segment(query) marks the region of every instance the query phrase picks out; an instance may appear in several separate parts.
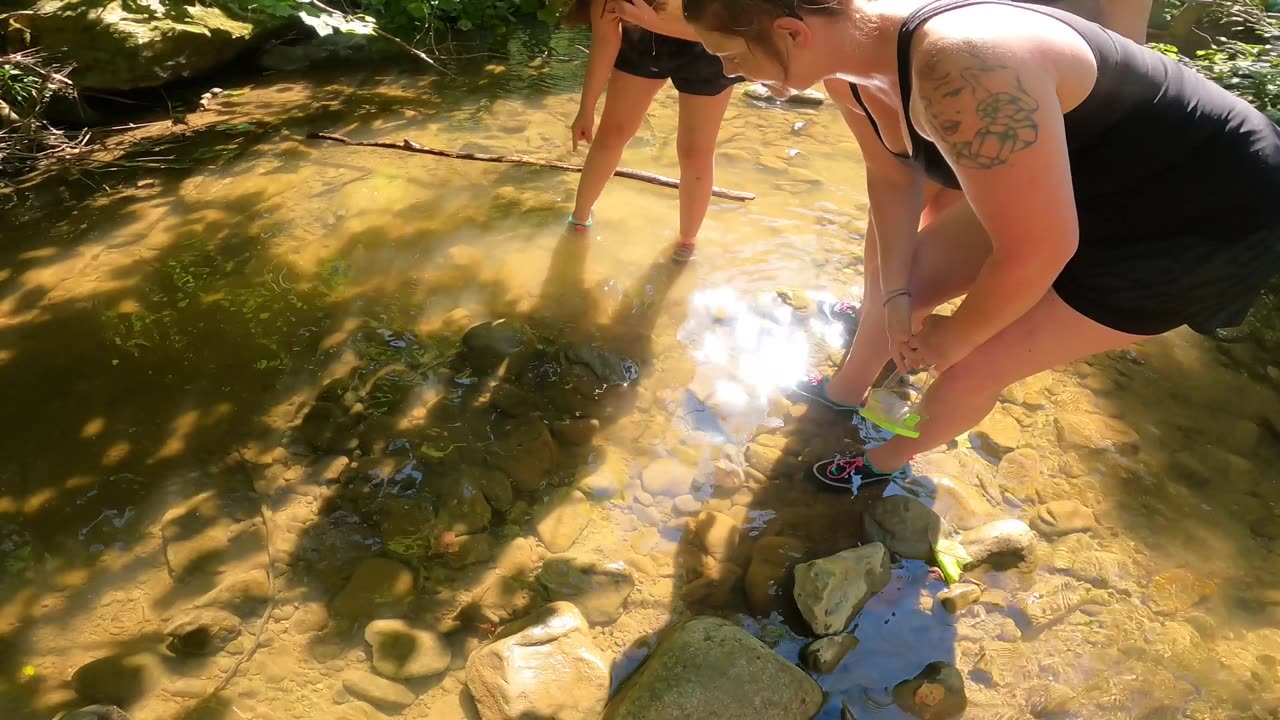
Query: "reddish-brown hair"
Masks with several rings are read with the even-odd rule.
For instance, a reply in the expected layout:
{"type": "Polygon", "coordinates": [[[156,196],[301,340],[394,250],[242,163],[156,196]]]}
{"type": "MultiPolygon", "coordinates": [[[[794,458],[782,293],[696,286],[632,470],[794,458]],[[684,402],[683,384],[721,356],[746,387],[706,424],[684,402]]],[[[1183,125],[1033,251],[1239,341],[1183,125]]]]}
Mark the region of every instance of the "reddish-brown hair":
{"type": "Polygon", "coordinates": [[[802,19],[806,15],[830,16],[842,11],[848,6],[845,0],[684,0],[683,14],[687,22],[703,29],[722,34],[740,37],[747,41],[749,45],[760,47],[777,60],[780,54],[771,33],[774,22],[783,17],[802,19]]]}
{"type": "MultiPolygon", "coordinates": [[[[572,27],[591,25],[591,8],[592,0],[574,0],[562,17],[562,24],[572,27]]],[[[666,5],[665,0],[642,0],[659,12],[662,12],[666,5]]]]}

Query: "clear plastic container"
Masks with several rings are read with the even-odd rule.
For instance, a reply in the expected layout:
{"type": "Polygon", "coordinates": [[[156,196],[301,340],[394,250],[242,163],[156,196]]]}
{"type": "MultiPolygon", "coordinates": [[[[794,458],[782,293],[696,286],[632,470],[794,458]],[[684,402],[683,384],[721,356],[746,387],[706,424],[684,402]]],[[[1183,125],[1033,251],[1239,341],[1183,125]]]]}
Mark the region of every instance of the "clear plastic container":
{"type": "Polygon", "coordinates": [[[881,428],[898,435],[913,438],[919,437],[918,424],[922,421],[921,406],[924,393],[935,377],[933,371],[924,371],[914,374],[905,374],[895,371],[883,385],[870,391],[860,415],[881,428]]]}

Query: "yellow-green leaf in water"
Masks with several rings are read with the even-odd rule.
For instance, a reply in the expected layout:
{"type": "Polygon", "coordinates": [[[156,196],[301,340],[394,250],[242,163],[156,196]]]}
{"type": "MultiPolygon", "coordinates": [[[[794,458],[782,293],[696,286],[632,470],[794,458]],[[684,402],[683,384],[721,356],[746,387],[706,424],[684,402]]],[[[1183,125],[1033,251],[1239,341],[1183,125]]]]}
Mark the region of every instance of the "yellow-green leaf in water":
{"type": "Polygon", "coordinates": [[[963,573],[963,568],[965,564],[971,561],[971,557],[960,543],[951,539],[940,539],[935,546],[935,562],[947,583],[951,585],[959,581],[963,573]]]}

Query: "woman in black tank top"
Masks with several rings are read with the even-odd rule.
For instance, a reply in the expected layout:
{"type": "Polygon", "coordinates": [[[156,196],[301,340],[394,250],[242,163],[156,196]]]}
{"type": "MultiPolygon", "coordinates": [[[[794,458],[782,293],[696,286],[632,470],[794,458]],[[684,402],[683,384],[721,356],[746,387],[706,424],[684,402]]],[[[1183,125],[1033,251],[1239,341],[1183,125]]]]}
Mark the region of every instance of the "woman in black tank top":
{"type": "Polygon", "coordinates": [[[680,95],[677,150],[680,166],[680,232],[674,255],[678,261],[691,258],[696,238],[709,205],[713,183],[715,142],[733,87],[742,78],[726,76],[721,62],[705,50],[681,18],[678,2],[650,0],[577,0],[566,15],[569,24],[591,24],[592,40],[579,111],[570,126],[574,151],[582,141],[590,146],[579,183],[574,209],[568,220],[569,228],[585,232],[593,223],[593,208],[620,161],[624,148],[637,131],[654,96],[670,78],[680,95]],[[595,130],[595,108],[607,82],[608,92],[599,127],[595,130]]]}
{"type": "MultiPolygon", "coordinates": [[[[1203,333],[1241,323],[1262,288],[1280,269],[1280,127],[1255,109],[1186,67],[1103,28],[1059,9],[994,0],[937,0],[914,6],[870,0],[686,0],[685,15],[709,50],[723,58],[727,71],[792,89],[832,77],[857,83],[884,141],[903,162],[880,163],[881,171],[918,202],[923,176],[939,184],[961,186],[971,206],[957,206],[918,233],[896,232],[878,247],[881,295],[865,303],[848,364],[869,379],[889,358],[906,367],[932,366],[941,373],[926,393],[919,439],[896,437],[863,455],[836,458],[814,467],[822,481],[849,487],[894,473],[916,453],[945,443],[983,419],[1004,387],[1030,375],[1185,325],[1203,333]],[[961,295],[966,297],[950,318],[931,314],[938,305],[961,295]],[[923,151],[934,140],[940,153],[923,151]]],[[[871,196],[875,225],[913,223],[900,199],[871,196]]]]}

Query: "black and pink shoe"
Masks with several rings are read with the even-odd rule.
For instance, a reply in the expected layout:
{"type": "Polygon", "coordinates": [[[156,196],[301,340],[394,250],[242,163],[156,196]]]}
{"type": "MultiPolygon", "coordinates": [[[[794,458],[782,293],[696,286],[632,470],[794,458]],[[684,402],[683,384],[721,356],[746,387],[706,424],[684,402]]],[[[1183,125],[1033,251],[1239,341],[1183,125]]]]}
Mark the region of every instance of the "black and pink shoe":
{"type": "Polygon", "coordinates": [[[858,323],[860,304],[848,301],[837,301],[833,302],[823,302],[819,304],[822,312],[830,319],[849,327],[855,327],[858,323]]]}
{"type": "Polygon", "coordinates": [[[813,471],[818,480],[828,486],[855,493],[862,484],[890,479],[896,472],[882,472],[872,467],[865,457],[864,453],[853,454],[836,454],[833,458],[820,462],[813,466],[813,471]]]}

